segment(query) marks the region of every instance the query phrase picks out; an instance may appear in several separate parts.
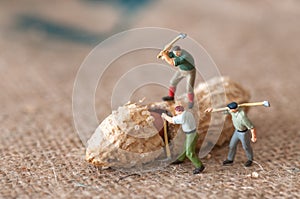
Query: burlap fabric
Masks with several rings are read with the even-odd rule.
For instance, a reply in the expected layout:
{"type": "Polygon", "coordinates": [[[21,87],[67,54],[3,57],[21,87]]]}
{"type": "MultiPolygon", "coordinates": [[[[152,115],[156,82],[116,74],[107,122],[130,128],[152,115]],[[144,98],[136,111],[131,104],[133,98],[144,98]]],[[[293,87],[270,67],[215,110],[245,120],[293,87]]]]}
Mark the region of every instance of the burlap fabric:
{"type": "MultiPolygon", "coordinates": [[[[108,25],[99,27],[94,24],[102,23],[95,19],[104,18],[108,24],[114,24],[119,12],[107,5],[99,8],[101,12],[83,1],[76,1],[72,3],[29,1],[0,1],[0,80],[0,102],[1,106],[0,119],[0,198],[299,198],[300,182],[299,178],[300,170],[299,90],[300,80],[299,75],[300,5],[299,1],[249,1],[241,2],[236,0],[226,1],[186,1],[167,7],[172,1],[167,0],[150,3],[147,8],[139,10],[128,28],[148,26],[162,26],[186,32],[204,46],[214,59],[223,75],[227,75],[250,90],[253,101],[269,100],[272,106],[269,110],[261,107],[251,109],[249,115],[258,130],[258,142],[253,144],[255,164],[249,168],[242,166],[246,159],[243,149],[239,146],[234,166],[224,167],[220,164],[226,157],[228,149],[226,145],[213,151],[211,158],[202,160],[206,167],[205,173],[198,175],[191,174],[193,167],[190,162],[177,166],[170,166],[157,171],[142,173],[128,173],[116,170],[100,170],[84,161],[85,150],[73,127],[71,103],[71,95],[76,72],[85,57],[94,46],[48,33],[39,27],[24,26],[24,16],[38,16],[54,23],[92,32],[106,31],[110,29],[108,25]],[[258,178],[251,177],[252,172],[258,172],[258,178]],[[82,13],[82,17],[76,17],[78,13],[82,13]],[[178,13],[185,13],[178,18],[178,13]]],[[[106,103],[103,95],[98,95],[99,115],[105,112],[106,103]]],[[[155,52],[149,52],[148,61],[155,57],[155,52]]]]}

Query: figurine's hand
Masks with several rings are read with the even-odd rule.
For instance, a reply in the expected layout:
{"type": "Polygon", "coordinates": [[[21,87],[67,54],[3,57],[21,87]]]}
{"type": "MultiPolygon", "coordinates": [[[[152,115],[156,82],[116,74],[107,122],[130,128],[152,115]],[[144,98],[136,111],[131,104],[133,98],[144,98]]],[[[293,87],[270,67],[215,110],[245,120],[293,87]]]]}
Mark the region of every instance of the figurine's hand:
{"type": "Polygon", "coordinates": [[[256,130],[257,129],[253,128],[251,130],[251,141],[255,143],[257,141],[256,134],[257,136],[256,130]]]}
{"type": "Polygon", "coordinates": [[[160,51],[160,52],[157,56],[158,59],[160,59],[164,57],[164,56],[168,56],[168,51],[167,50],[164,50],[160,51]]]}
{"type": "Polygon", "coordinates": [[[157,59],[163,58],[162,57],[162,55],[163,51],[159,51],[161,52],[157,55],[157,59]]]}
{"type": "Polygon", "coordinates": [[[162,56],[164,57],[168,57],[168,51],[164,50],[166,51],[162,51],[162,56]]]}
{"type": "Polygon", "coordinates": [[[213,108],[210,107],[206,109],[205,112],[207,113],[212,112],[213,108]]]}
{"type": "Polygon", "coordinates": [[[161,116],[164,120],[166,116],[166,113],[162,113],[161,116]]]}

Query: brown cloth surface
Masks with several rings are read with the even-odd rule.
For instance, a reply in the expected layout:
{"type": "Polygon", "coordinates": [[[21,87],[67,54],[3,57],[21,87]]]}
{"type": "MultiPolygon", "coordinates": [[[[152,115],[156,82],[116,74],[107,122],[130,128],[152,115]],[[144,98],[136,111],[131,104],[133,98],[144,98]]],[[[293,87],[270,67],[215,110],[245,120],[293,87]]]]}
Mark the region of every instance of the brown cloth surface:
{"type": "Polygon", "coordinates": [[[252,101],[270,100],[272,107],[268,109],[262,107],[252,108],[248,114],[258,130],[258,142],[253,144],[255,159],[254,165],[248,169],[242,165],[247,160],[243,150],[239,144],[236,160],[233,166],[224,167],[220,165],[226,157],[228,150],[227,146],[214,150],[210,159],[203,159],[206,169],[202,175],[192,175],[192,164],[188,161],[181,165],[171,165],[160,170],[144,173],[128,173],[116,170],[101,170],[84,162],[85,150],[73,126],[71,101],[73,85],[77,70],[85,57],[95,45],[86,45],[81,38],[80,42],[72,41],[48,32],[47,26],[32,26],[28,16],[36,16],[54,23],[93,33],[106,32],[116,26],[118,18],[122,18],[121,11],[108,4],[94,6],[84,1],[62,2],[32,1],[0,1],[0,108],[0,198],[299,198],[300,182],[299,178],[300,168],[299,86],[300,48],[300,2],[296,0],[280,1],[240,1],[236,0],[224,1],[181,1],[174,5],[173,1],[154,1],[135,13],[127,22],[127,28],[151,26],[165,27],[185,32],[205,47],[218,66],[222,75],[227,75],[247,88],[252,93],[252,101]],[[258,178],[249,177],[252,172],[258,172],[258,178]]]}

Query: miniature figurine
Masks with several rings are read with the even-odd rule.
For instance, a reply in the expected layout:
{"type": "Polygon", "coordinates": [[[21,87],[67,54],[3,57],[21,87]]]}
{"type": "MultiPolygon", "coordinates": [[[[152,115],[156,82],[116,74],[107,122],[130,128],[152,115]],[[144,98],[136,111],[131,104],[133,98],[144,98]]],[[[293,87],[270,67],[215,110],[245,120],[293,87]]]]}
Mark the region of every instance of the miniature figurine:
{"type": "Polygon", "coordinates": [[[165,51],[161,51],[162,59],[164,60],[169,64],[178,68],[177,72],[174,75],[170,81],[169,92],[168,96],[161,98],[165,101],[173,101],[174,99],[176,88],[179,82],[185,77],[187,78],[187,83],[186,87],[188,94],[187,93],[188,99],[188,105],[189,109],[193,108],[194,102],[194,86],[196,74],[196,71],[193,56],[186,51],[178,46],[174,46],[171,51],[170,53],[168,49],[165,51]]]}
{"type": "Polygon", "coordinates": [[[185,149],[184,150],[172,164],[179,164],[183,163],[184,159],[188,157],[194,165],[195,169],[193,170],[193,174],[198,174],[202,172],[205,168],[204,166],[196,154],[195,150],[197,142],[198,136],[196,129],[196,124],[195,119],[192,113],[187,111],[185,111],[183,106],[176,106],[175,108],[175,112],[176,116],[172,117],[171,117],[164,113],[161,115],[164,119],[173,124],[180,124],[182,125],[182,129],[186,135],[185,145],[185,149]]]}
{"type": "MultiPolygon", "coordinates": [[[[226,106],[228,107],[226,108],[221,108],[217,110],[218,109],[208,108],[204,111],[207,112],[212,112],[221,111],[223,110],[225,114],[231,114],[233,124],[235,128],[235,130],[231,139],[229,146],[229,151],[227,159],[223,161],[223,165],[228,165],[233,163],[236,152],[237,145],[239,140],[241,141],[243,148],[245,151],[248,159],[246,163],[244,165],[247,167],[251,166],[253,161],[253,151],[250,142],[250,138],[252,142],[256,142],[257,138],[256,137],[256,130],[254,126],[248,118],[246,114],[236,102],[232,102],[226,106]],[[251,131],[251,136],[249,131],[249,130],[251,131]]],[[[251,104],[249,103],[252,107],[252,102],[251,104]]],[[[245,106],[248,105],[247,103],[245,106]]]]}

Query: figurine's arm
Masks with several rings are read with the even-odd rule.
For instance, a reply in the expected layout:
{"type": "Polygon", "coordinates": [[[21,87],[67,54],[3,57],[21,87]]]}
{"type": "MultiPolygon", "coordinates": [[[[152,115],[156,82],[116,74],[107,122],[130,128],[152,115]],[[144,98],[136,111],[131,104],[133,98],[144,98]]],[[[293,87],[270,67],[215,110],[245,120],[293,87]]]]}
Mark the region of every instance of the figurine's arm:
{"type": "Polygon", "coordinates": [[[169,64],[173,66],[175,66],[174,59],[173,59],[169,56],[169,52],[167,51],[163,51],[162,54],[162,59],[164,60],[169,64]]]}
{"type": "Polygon", "coordinates": [[[161,117],[166,120],[170,123],[174,124],[172,117],[171,117],[164,113],[162,113],[161,117]]]}
{"type": "Polygon", "coordinates": [[[229,112],[227,107],[223,108],[221,108],[215,109],[210,107],[208,108],[204,111],[205,113],[218,112],[223,112],[223,114],[229,114],[229,112]]]}
{"type": "Polygon", "coordinates": [[[252,137],[251,136],[251,141],[255,143],[257,141],[256,132],[256,128],[251,128],[253,129],[250,129],[252,137]]]}
{"type": "Polygon", "coordinates": [[[209,113],[213,111],[213,108],[211,107],[207,107],[209,108],[205,109],[204,113],[205,111],[205,113],[209,113]]]}
{"type": "Polygon", "coordinates": [[[254,125],[252,123],[248,118],[246,114],[242,111],[241,114],[243,114],[244,118],[243,116],[243,123],[249,130],[250,128],[251,134],[251,141],[255,143],[257,140],[256,133],[256,129],[254,125]]]}

